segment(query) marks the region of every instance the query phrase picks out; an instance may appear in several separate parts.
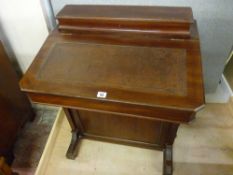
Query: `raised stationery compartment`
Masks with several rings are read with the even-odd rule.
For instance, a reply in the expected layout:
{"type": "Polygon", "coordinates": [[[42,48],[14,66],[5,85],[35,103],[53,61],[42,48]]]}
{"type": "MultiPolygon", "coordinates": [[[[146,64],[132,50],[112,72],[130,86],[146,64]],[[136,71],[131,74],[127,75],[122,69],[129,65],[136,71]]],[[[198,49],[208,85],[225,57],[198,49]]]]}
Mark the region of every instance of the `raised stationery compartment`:
{"type": "Polygon", "coordinates": [[[106,6],[101,5],[97,6],[83,5],[79,6],[71,5],[67,5],[58,13],[57,17],[59,24],[58,29],[63,32],[92,33],[106,33],[113,34],[111,33],[145,34],[149,34],[158,36],[162,37],[181,38],[189,38],[191,34],[191,26],[194,22],[191,8],[185,7],[167,7],[133,6],[106,6]]]}

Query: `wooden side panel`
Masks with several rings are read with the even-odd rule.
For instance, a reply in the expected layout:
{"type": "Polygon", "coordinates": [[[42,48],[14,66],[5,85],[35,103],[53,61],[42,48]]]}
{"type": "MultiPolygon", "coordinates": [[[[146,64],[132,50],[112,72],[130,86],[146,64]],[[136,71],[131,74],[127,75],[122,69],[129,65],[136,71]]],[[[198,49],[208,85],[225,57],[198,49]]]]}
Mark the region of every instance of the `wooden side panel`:
{"type": "Polygon", "coordinates": [[[145,119],[138,118],[118,115],[110,114],[106,114],[102,113],[85,111],[81,110],[79,113],[82,124],[84,131],[84,135],[89,134],[99,136],[115,138],[148,143],[153,144],[160,144],[160,138],[162,126],[162,122],[158,121],[153,121],[145,119]]]}
{"type": "Polygon", "coordinates": [[[23,125],[29,118],[33,119],[34,114],[28,99],[24,93],[20,91],[18,83],[18,78],[16,73],[12,66],[10,61],[0,40],[0,155],[5,157],[8,164],[10,164],[13,160],[13,151],[12,153],[13,146],[19,131],[23,125]]]}

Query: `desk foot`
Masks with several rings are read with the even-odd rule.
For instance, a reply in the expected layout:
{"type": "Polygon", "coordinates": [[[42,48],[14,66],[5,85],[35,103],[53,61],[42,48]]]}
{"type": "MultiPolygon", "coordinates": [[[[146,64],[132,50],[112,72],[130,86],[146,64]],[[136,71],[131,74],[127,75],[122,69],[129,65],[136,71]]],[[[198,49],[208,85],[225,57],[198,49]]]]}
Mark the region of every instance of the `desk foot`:
{"type": "Polygon", "coordinates": [[[172,145],[166,145],[164,150],[163,151],[163,175],[172,175],[173,171],[173,167],[172,152],[172,145]]]}
{"type": "Polygon", "coordinates": [[[74,160],[77,156],[78,150],[78,146],[77,146],[81,138],[79,133],[75,131],[73,131],[72,134],[72,136],[70,144],[66,154],[66,156],[69,160],[70,159],[74,160]]]}

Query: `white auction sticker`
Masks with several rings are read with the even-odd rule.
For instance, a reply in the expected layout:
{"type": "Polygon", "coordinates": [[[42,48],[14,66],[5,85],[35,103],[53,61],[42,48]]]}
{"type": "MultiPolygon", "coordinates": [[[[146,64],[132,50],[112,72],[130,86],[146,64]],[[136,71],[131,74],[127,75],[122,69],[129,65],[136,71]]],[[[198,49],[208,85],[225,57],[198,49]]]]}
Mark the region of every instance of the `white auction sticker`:
{"type": "Polygon", "coordinates": [[[97,97],[98,98],[106,98],[107,96],[107,92],[99,91],[98,90],[97,97]]]}

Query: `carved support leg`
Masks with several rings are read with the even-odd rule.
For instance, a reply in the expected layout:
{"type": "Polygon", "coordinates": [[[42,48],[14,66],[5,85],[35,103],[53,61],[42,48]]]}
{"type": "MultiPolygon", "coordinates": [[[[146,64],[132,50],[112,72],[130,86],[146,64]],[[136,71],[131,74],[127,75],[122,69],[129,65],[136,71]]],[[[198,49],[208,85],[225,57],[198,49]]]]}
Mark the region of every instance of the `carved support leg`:
{"type": "Polygon", "coordinates": [[[65,113],[72,130],[72,136],[70,144],[66,154],[66,157],[69,159],[75,159],[78,153],[78,144],[81,138],[82,138],[83,132],[83,128],[81,127],[81,123],[78,123],[80,120],[77,112],[71,109],[65,108],[63,108],[63,109],[65,113]]]}
{"type": "Polygon", "coordinates": [[[173,166],[172,153],[172,145],[166,145],[163,151],[163,175],[172,175],[173,170],[173,166]]]}
{"type": "Polygon", "coordinates": [[[76,158],[78,151],[78,146],[77,146],[81,138],[81,137],[78,131],[72,131],[72,136],[70,144],[66,154],[66,156],[69,160],[70,159],[74,160],[76,158]]]}
{"type": "Polygon", "coordinates": [[[165,127],[166,128],[165,131],[166,131],[164,143],[163,158],[163,175],[172,175],[173,173],[173,148],[172,146],[174,142],[177,132],[179,125],[180,124],[167,123],[165,127]]]}

